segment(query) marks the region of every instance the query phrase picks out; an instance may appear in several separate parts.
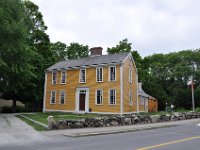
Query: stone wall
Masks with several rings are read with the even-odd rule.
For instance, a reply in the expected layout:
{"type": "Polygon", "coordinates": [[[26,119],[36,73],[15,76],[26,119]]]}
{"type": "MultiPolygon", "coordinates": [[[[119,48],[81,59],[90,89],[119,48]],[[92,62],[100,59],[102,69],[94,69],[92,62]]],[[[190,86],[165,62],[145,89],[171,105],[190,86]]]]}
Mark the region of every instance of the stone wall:
{"type": "Polygon", "coordinates": [[[51,126],[50,130],[51,129],[58,129],[77,128],[96,127],[100,127],[119,126],[127,125],[142,124],[152,123],[163,122],[174,121],[181,120],[197,118],[200,118],[200,113],[196,112],[192,112],[182,113],[175,112],[171,114],[161,115],[144,115],[132,114],[121,116],[115,116],[117,115],[111,116],[106,116],[94,118],[88,118],[77,120],[60,120],[56,122],[52,122],[51,120],[51,124],[48,126],[51,126]]]}

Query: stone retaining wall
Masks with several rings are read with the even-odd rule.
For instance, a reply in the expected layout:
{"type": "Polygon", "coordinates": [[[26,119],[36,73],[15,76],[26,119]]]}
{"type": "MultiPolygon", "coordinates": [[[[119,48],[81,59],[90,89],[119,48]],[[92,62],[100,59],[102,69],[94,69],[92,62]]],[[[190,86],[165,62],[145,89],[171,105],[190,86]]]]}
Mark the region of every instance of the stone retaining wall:
{"type": "Polygon", "coordinates": [[[200,118],[200,113],[196,112],[192,112],[182,113],[175,112],[171,114],[161,115],[150,115],[152,116],[147,115],[129,114],[130,115],[119,116],[113,115],[115,116],[108,116],[93,118],[88,118],[77,120],[60,120],[57,122],[53,122],[51,121],[49,125],[50,129],[58,129],[77,128],[96,127],[101,127],[118,126],[139,124],[143,124],[160,122],[164,122],[180,120],[191,119],[196,118],[200,118]]]}

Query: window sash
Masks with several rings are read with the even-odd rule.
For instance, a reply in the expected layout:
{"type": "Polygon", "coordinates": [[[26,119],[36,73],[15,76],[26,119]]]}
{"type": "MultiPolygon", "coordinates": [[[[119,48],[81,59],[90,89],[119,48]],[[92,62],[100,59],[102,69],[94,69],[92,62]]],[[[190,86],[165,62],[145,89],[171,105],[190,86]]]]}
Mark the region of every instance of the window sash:
{"type": "Polygon", "coordinates": [[[98,82],[102,82],[103,80],[103,68],[101,67],[102,68],[97,68],[96,71],[96,81],[98,82]]]}
{"type": "Polygon", "coordinates": [[[52,72],[52,84],[56,84],[57,82],[57,72],[52,72]]]}
{"type": "Polygon", "coordinates": [[[110,68],[109,66],[109,75],[110,79],[108,80],[112,81],[116,81],[116,67],[115,66],[111,66],[110,68]]]}
{"type": "Polygon", "coordinates": [[[132,91],[130,89],[129,94],[129,102],[130,106],[133,106],[133,102],[132,91]]]}
{"type": "Polygon", "coordinates": [[[116,105],[116,90],[114,89],[110,89],[109,94],[109,104],[112,105],[116,105]]]}
{"type": "Polygon", "coordinates": [[[129,69],[129,82],[132,83],[132,69],[129,69]]]}
{"type": "Polygon", "coordinates": [[[51,91],[51,95],[50,102],[51,104],[55,104],[56,102],[56,91],[51,91]]]}
{"type": "Polygon", "coordinates": [[[64,71],[62,72],[61,73],[61,84],[65,84],[66,82],[66,72],[64,71]]]}
{"type": "Polygon", "coordinates": [[[60,104],[65,104],[65,100],[66,92],[64,91],[60,91],[60,104]]]}
{"type": "Polygon", "coordinates": [[[144,105],[145,103],[145,99],[146,98],[142,97],[140,99],[140,105],[144,105]]]}
{"type": "Polygon", "coordinates": [[[85,83],[86,81],[86,70],[85,69],[81,69],[80,72],[80,83],[85,83]]]}
{"type": "Polygon", "coordinates": [[[96,103],[97,105],[101,105],[103,100],[103,90],[96,90],[96,103]]]}

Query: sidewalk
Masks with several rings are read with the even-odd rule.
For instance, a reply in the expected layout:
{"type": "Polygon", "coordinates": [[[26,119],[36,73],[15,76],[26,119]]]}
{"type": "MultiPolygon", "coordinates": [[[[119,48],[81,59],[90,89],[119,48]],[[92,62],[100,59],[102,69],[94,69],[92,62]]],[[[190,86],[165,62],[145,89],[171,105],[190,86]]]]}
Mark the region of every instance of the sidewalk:
{"type": "Polygon", "coordinates": [[[170,127],[175,126],[179,126],[185,124],[183,125],[190,124],[194,124],[194,125],[199,123],[200,122],[200,118],[197,119],[185,120],[169,122],[156,123],[148,124],[143,124],[124,126],[107,127],[93,128],[87,128],[73,129],[55,130],[45,132],[44,134],[51,135],[63,135],[71,137],[75,137],[90,136],[98,135],[109,134],[120,133],[137,131],[142,130],[148,130],[158,128],[170,127]]]}

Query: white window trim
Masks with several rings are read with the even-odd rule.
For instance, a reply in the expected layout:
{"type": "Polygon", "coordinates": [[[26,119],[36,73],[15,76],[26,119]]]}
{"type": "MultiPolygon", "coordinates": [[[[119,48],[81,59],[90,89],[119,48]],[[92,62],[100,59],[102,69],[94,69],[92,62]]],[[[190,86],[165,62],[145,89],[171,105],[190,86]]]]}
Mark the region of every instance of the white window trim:
{"type": "Polygon", "coordinates": [[[97,67],[96,70],[96,82],[103,82],[103,67],[97,67]],[[102,81],[97,81],[98,77],[97,79],[97,71],[98,69],[102,69],[102,81]]]}
{"type": "Polygon", "coordinates": [[[54,90],[51,91],[50,104],[56,104],[56,91],[54,90]],[[52,92],[55,92],[55,103],[52,103],[52,92]]]}
{"type": "Polygon", "coordinates": [[[116,94],[116,89],[114,87],[113,89],[109,89],[108,96],[108,104],[111,105],[116,105],[117,101],[116,94]],[[115,90],[115,104],[111,104],[110,101],[110,90],[115,90]]]}
{"type": "Polygon", "coordinates": [[[86,69],[80,69],[79,72],[79,83],[86,83],[86,69]],[[81,71],[84,70],[85,70],[85,82],[81,82],[81,71]]]}
{"type": "Polygon", "coordinates": [[[131,90],[129,90],[129,105],[132,106],[133,106],[133,95],[131,94],[133,94],[131,90]]]}
{"type": "Polygon", "coordinates": [[[57,83],[57,73],[58,72],[54,71],[52,73],[52,83],[53,85],[58,84],[57,83]],[[55,84],[53,82],[54,81],[53,76],[54,73],[56,73],[56,79],[55,84]]]}
{"type": "Polygon", "coordinates": [[[129,81],[132,85],[133,81],[132,83],[132,77],[133,73],[132,72],[132,68],[130,68],[129,71],[129,81]]]}
{"type": "Polygon", "coordinates": [[[66,84],[67,71],[66,73],[66,71],[62,71],[61,71],[60,84],[66,84]],[[62,76],[64,72],[65,72],[65,82],[62,83],[62,76]]]}
{"type": "Polygon", "coordinates": [[[109,79],[107,80],[112,82],[113,81],[116,81],[117,76],[116,73],[116,66],[109,66],[109,76],[108,74],[109,79]],[[111,81],[110,79],[110,71],[111,69],[110,68],[113,67],[115,68],[115,80],[113,80],[111,81]]]}
{"type": "Polygon", "coordinates": [[[103,93],[103,89],[97,89],[95,92],[95,105],[103,105],[103,93]],[[100,90],[102,91],[102,98],[101,102],[102,102],[101,104],[97,104],[97,91],[100,90]]]}
{"type": "Polygon", "coordinates": [[[61,90],[60,93],[59,105],[60,103],[61,105],[65,104],[66,96],[66,91],[65,90],[61,90]],[[64,103],[62,104],[61,101],[61,93],[64,92],[64,103]]]}

